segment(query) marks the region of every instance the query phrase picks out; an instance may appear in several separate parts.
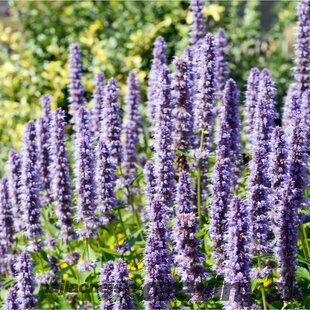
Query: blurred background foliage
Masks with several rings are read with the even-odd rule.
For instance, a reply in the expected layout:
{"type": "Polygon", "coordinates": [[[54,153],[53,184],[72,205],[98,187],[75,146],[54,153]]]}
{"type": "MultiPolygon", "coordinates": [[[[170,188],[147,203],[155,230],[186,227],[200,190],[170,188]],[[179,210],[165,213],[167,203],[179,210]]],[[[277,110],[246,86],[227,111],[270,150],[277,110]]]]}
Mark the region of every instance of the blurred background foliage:
{"type": "MultiPolygon", "coordinates": [[[[103,70],[107,78],[113,76],[118,80],[122,96],[124,92],[124,83],[128,72],[134,68],[142,84],[142,90],[144,95],[147,76],[150,65],[152,44],[156,36],[161,35],[166,39],[168,59],[172,59],[174,55],[179,56],[188,42],[188,35],[191,18],[188,9],[188,1],[128,1],[110,0],[101,1],[9,1],[6,16],[0,19],[0,100],[0,174],[4,173],[4,162],[11,147],[18,148],[20,144],[22,128],[26,121],[37,118],[40,112],[39,97],[46,92],[53,97],[53,106],[67,107],[67,68],[68,46],[74,42],[80,42],[84,75],[83,81],[90,102],[93,88],[93,74],[103,70]]],[[[286,89],[292,78],[291,72],[293,52],[295,12],[296,1],[243,1],[239,0],[223,1],[206,1],[204,9],[208,31],[215,32],[218,27],[225,28],[228,40],[228,53],[231,77],[237,80],[242,96],[246,78],[252,66],[269,67],[277,84],[279,105],[281,105],[286,89]]]]}

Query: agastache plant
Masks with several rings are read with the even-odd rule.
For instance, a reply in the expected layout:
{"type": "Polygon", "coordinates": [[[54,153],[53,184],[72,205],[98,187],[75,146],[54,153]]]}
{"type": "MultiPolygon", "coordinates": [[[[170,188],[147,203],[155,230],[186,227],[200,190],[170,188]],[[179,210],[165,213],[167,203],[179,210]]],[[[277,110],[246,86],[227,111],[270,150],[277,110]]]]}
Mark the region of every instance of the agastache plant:
{"type": "Polygon", "coordinates": [[[174,192],[174,170],[173,163],[172,140],[172,132],[173,128],[172,117],[172,103],[170,89],[171,83],[170,85],[169,69],[164,65],[160,71],[159,71],[156,95],[156,101],[157,108],[155,116],[156,122],[156,126],[154,132],[154,147],[155,151],[154,158],[156,182],[156,193],[159,200],[172,212],[174,192]]]}
{"type": "MultiPolygon", "coordinates": [[[[22,162],[21,185],[21,206],[23,213],[23,220],[25,224],[25,234],[27,238],[32,239],[40,236],[43,232],[41,228],[40,215],[39,188],[39,175],[37,165],[37,156],[36,131],[34,121],[29,121],[25,127],[23,135],[23,155],[22,162]]],[[[35,241],[31,240],[29,244],[29,251],[35,251],[39,249],[41,242],[37,240],[35,241]]]]}
{"type": "Polygon", "coordinates": [[[15,231],[18,232],[22,229],[24,224],[22,220],[21,197],[21,184],[20,180],[21,174],[21,158],[19,154],[12,148],[9,153],[8,165],[9,171],[9,188],[10,198],[12,206],[12,213],[14,213],[14,221],[15,231]]]}
{"type": "Polygon", "coordinates": [[[257,102],[258,90],[260,71],[256,68],[252,68],[249,75],[247,79],[247,87],[245,95],[245,129],[247,133],[249,139],[251,143],[253,140],[253,136],[255,117],[255,113],[257,102]]]}
{"type": "MultiPolygon", "coordinates": [[[[306,90],[303,94],[302,98],[301,107],[301,115],[303,115],[304,126],[306,142],[306,145],[309,145],[310,141],[310,90],[306,90]]],[[[309,154],[309,149],[307,151],[309,154]]]]}
{"type": "Polygon", "coordinates": [[[113,308],[113,301],[112,299],[113,295],[114,279],[114,275],[113,273],[114,269],[114,265],[112,261],[107,261],[104,265],[100,272],[99,283],[100,286],[99,293],[101,301],[100,304],[100,309],[103,310],[112,310],[113,308]]]}
{"type": "Polygon", "coordinates": [[[184,290],[189,296],[191,302],[203,302],[211,295],[212,289],[201,282],[211,275],[206,270],[201,264],[205,259],[204,254],[197,249],[201,242],[195,235],[198,231],[198,223],[196,215],[193,210],[191,187],[191,180],[187,171],[180,171],[179,180],[177,188],[176,205],[176,216],[174,220],[173,242],[174,244],[174,259],[176,266],[176,272],[181,278],[184,290]]]}
{"type": "Polygon", "coordinates": [[[285,101],[284,106],[282,120],[282,124],[284,128],[289,129],[296,115],[300,113],[301,105],[301,98],[299,98],[298,89],[297,83],[292,83],[289,87],[285,101]]]}
{"type": "Polygon", "coordinates": [[[16,310],[20,308],[18,308],[17,295],[17,283],[12,283],[4,299],[3,308],[1,309],[6,310],[16,310]]]}
{"type": "Polygon", "coordinates": [[[88,238],[96,232],[98,222],[95,215],[96,206],[95,201],[96,197],[95,192],[95,161],[93,139],[89,127],[89,121],[88,114],[85,108],[81,107],[78,114],[76,126],[77,128],[75,146],[75,159],[76,163],[75,170],[77,196],[77,212],[76,217],[78,222],[83,222],[84,226],[78,230],[78,235],[88,238]]]}
{"type": "Polygon", "coordinates": [[[120,110],[118,102],[118,91],[116,79],[112,78],[108,80],[105,90],[103,106],[102,115],[101,128],[101,132],[100,134],[106,143],[111,155],[112,161],[115,164],[120,164],[122,156],[122,150],[120,136],[121,138],[121,127],[120,110]]]}
{"type": "Polygon", "coordinates": [[[298,19],[297,24],[296,40],[295,49],[295,60],[294,77],[297,83],[297,89],[299,99],[301,99],[302,95],[305,90],[309,89],[310,75],[310,52],[309,48],[310,42],[310,28],[309,5],[309,0],[301,0],[297,6],[297,15],[298,19]]]}
{"type": "Polygon", "coordinates": [[[14,233],[15,233],[13,220],[12,207],[9,197],[9,192],[8,181],[6,177],[2,177],[0,180],[0,254],[2,258],[10,252],[10,247],[14,241],[14,233]]]}
{"type": "Polygon", "coordinates": [[[229,299],[224,302],[226,309],[234,310],[235,309],[246,309],[249,305],[249,288],[250,284],[249,269],[250,257],[248,247],[249,238],[248,229],[249,229],[247,208],[243,200],[239,196],[235,196],[230,205],[230,209],[228,217],[228,229],[226,237],[225,235],[226,243],[226,249],[227,257],[225,261],[224,274],[224,281],[230,285],[230,290],[229,299]]]}
{"type": "Polygon", "coordinates": [[[166,48],[166,44],[162,36],[158,36],[154,42],[154,46],[152,54],[153,54],[153,58],[151,67],[148,78],[147,97],[148,115],[151,123],[151,127],[150,129],[154,128],[155,124],[156,100],[156,92],[158,73],[162,66],[166,64],[166,58],[165,54],[166,48]]]}
{"type": "Polygon", "coordinates": [[[216,60],[216,69],[217,85],[218,93],[219,97],[220,97],[224,89],[226,81],[228,77],[228,66],[226,60],[227,56],[226,55],[226,37],[225,32],[223,28],[218,29],[218,30],[216,34],[216,53],[217,51],[216,60]]]}
{"type": "MultiPolygon", "coordinates": [[[[176,70],[175,71],[172,78],[172,99],[174,108],[172,112],[174,124],[173,139],[173,147],[175,151],[175,166],[177,171],[187,170],[189,167],[187,161],[187,157],[183,154],[179,153],[177,149],[185,150],[189,150],[192,148],[194,139],[193,134],[193,117],[192,112],[193,108],[192,99],[192,82],[191,78],[192,68],[192,63],[183,56],[179,59],[175,59],[173,63],[176,70]]],[[[189,58],[191,58],[191,51],[189,48],[187,52],[189,58]]]]}
{"type": "Polygon", "coordinates": [[[36,299],[34,295],[35,284],[34,280],[33,267],[33,262],[28,253],[23,251],[18,258],[17,265],[17,285],[18,289],[17,294],[17,300],[19,305],[18,309],[25,310],[34,310],[36,307],[36,299]]]}
{"type": "Polygon", "coordinates": [[[75,119],[81,106],[84,106],[85,102],[84,93],[85,93],[83,84],[82,83],[82,66],[80,63],[80,51],[78,43],[72,43],[69,48],[70,52],[69,57],[69,83],[68,87],[70,96],[69,97],[71,120],[74,128],[76,120],[75,119]]]}
{"type": "Polygon", "coordinates": [[[38,167],[40,175],[40,190],[44,192],[41,204],[44,205],[48,204],[51,200],[51,175],[50,166],[51,162],[50,149],[50,140],[51,132],[50,128],[51,118],[51,106],[50,108],[51,101],[51,97],[47,95],[43,95],[40,99],[42,108],[42,114],[39,118],[37,122],[38,151],[38,167]]]}
{"type": "Polygon", "coordinates": [[[73,214],[71,184],[70,186],[69,165],[67,155],[65,140],[65,135],[64,133],[66,125],[65,120],[65,113],[61,108],[57,108],[52,115],[51,130],[51,144],[50,148],[51,156],[51,169],[53,172],[51,182],[51,186],[57,220],[56,224],[61,230],[59,234],[60,239],[64,241],[68,241],[72,239],[75,234],[74,232],[73,221],[71,217],[73,214]]]}
{"type": "Polygon", "coordinates": [[[137,151],[136,147],[139,142],[139,138],[141,119],[139,111],[140,99],[140,93],[138,80],[135,73],[131,71],[128,76],[127,81],[127,91],[125,97],[125,118],[123,128],[123,152],[122,171],[125,177],[128,181],[133,179],[135,172],[136,174],[137,151]]]}
{"type": "Polygon", "coordinates": [[[205,21],[203,12],[202,11],[204,6],[202,1],[200,0],[191,0],[190,3],[190,10],[192,18],[192,24],[190,25],[191,31],[189,34],[190,39],[190,43],[193,45],[197,44],[205,35],[205,31],[206,27],[204,24],[205,21]]]}
{"type": "Polygon", "coordinates": [[[151,203],[153,200],[155,196],[156,190],[156,179],[154,173],[154,165],[152,161],[147,161],[144,168],[143,175],[144,173],[145,185],[144,189],[145,191],[146,203],[145,208],[143,211],[143,216],[144,220],[145,220],[149,219],[151,210],[151,203]]]}

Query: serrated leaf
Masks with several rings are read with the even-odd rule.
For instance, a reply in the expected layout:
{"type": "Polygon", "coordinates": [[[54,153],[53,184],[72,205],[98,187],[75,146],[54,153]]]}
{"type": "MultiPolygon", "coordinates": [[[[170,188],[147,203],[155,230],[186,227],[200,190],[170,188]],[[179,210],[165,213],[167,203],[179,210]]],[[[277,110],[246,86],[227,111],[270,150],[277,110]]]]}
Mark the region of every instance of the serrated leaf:
{"type": "Polygon", "coordinates": [[[309,271],[305,268],[300,266],[297,266],[296,273],[297,280],[298,279],[305,279],[309,281],[310,281],[310,275],[309,271]]]}
{"type": "Polygon", "coordinates": [[[258,285],[264,282],[264,279],[262,278],[253,278],[255,279],[251,279],[251,291],[254,291],[256,289],[258,285]]]}

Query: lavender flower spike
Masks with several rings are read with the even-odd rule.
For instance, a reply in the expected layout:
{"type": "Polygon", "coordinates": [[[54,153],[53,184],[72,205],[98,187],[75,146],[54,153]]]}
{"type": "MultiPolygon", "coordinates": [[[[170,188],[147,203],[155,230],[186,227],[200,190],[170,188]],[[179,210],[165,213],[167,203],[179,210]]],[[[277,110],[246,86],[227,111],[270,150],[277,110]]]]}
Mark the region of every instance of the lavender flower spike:
{"type": "Polygon", "coordinates": [[[77,131],[75,145],[75,158],[76,164],[75,169],[76,183],[76,187],[78,195],[77,200],[77,222],[84,222],[84,226],[78,231],[78,235],[88,238],[96,232],[98,222],[95,216],[96,205],[95,202],[96,197],[95,194],[95,169],[94,165],[95,163],[93,142],[89,127],[89,121],[88,114],[85,107],[81,107],[78,114],[76,128],[77,126],[77,131]]]}
{"type": "Polygon", "coordinates": [[[183,289],[190,297],[190,302],[201,302],[209,298],[212,291],[209,287],[203,284],[202,281],[211,275],[207,271],[201,264],[205,259],[204,254],[197,250],[197,248],[201,242],[195,235],[198,230],[197,219],[195,214],[192,209],[191,192],[191,180],[187,171],[180,171],[179,180],[177,191],[176,203],[176,217],[174,220],[174,229],[173,238],[175,249],[175,254],[174,259],[177,267],[176,271],[181,277],[183,285],[183,289]]]}
{"type": "Polygon", "coordinates": [[[122,170],[125,176],[130,179],[133,179],[133,175],[136,173],[136,169],[135,164],[137,160],[137,152],[136,147],[139,142],[139,138],[141,119],[139,112],[140,98],[139,84],[135,74],[132,70],[128,75],[127,82],[127,90],[125,98],[126,107],[125,108],[125,112],[126,112],[123,130],[123,153],[122,170]]]}
{"type": "Polygon", "coordinates": [[[192,23],[190,27],[191,28],[191,32],[189,33],[190,41],[191,44],[194,45],[198,43],[200,39],[204,37],[206,28],[204,24],[204,15],[202,11],[203,9],[203,2],[200,0],[191,0],[190,3],[190,9],[192,17],[192,23]]]}
{"type": "Polygon", "coordinates": [[[120,109],[118,103],[118,92],[116,79],[112,78],[108,80],[107,85],[105,89],[103,110],[102,111],[101,135],[105,142],[111,154],[112,162],[115,164],[120,164],[122,155],[121,144],[121,139],[120,141],[121,134],[121,130],[120,109]]]}
{"type": "Polygon", "coordinates": [[[247,87],[245,95],[245,130],[248,135],[249,140],[252,142],[253,140],[252,134],[253,134],[255,118],[255,112],[257,103],[257,99],[259,82],[260,71],[256,68],[255,67],[251,69],[251,70],[247,80],[247,87]]]}
{"type": "Polygon", "coordinates": [[[114,185],[116,177],[114,174],[115,170],[115,166],[111,162],[110,154],[108,149],[105,143],[101,140],[99,140],[97,146],[97,172],[96,176],[98,205],[97,208],[101,213],[103,222],[106,223],[111,220],[111,216],[109,213],[116,205],[116,200],[114,190],[114,185]]]}
{"type": "Polygon", "coordinates": [[[10,247],[14,241],[14,232],[15,234],[13,219],[12,208],[9,196],[8,181],[6,177],[0,178],[0,252],[1,258],[10,252],[10,247]]]}
{"type": "Polygon", "coordinates": [[[24,224],[21,218],[22,213],[21,206],[21,185],[20,181],[21,173],[21,158],[19,154],[12,148],[9,153],[9,158],[8,162],[9,170],[9,188],[10,198],[12,206],[12,212],[14,215],[14,221],[15,231],[18,232],[22,229],[24,224]]]}
{"type": "Polygon", "coordinates": [[[297,27],[296,37],[295,52],[295,60],[294,77],[297,83],[298,93],[299,100],[300,98],[301,100],[302,94],[305,90],[309,89],[310,75],[310,52],[309,48],[310,42],[310,28],[309,5],[309,0],[301,0],[297,6],[297,14],[298,18],[297,27]]]}
{"type": "Polygon", "coordinates": [[[78,113],[80,107],[84,105],[85,101],[84,94],[84,88],[82,84],[82,67],[80,63],[80,52],[78,44],[75,43],[70,45],[69,50],[70,48],[69,63],[69,87],[68,85],[70,95],[69,99],[70,107],[70,113],[72,117],[72,122],[75,127],[75,118],[78,113]]]}
{"type": "Polygon", "coordinates": [[[297,83],[292,83],[289,87],[285,101],[284,106],[283,112],[282,123],[283,128],[289,128],[295,117],[297,115],[300,113],[301,105],[301,101],[299,97],[298,91],[298,87],[297,83]]]}
{"type": "Polygon", "coordinates": [[[145,187],[146,203],[146,207],[144,211],[144,216],[145,220],[149,219],[151,210],[151,204],[155,196],[156,192],[156,179],[154,175],[154,168],[155,170],[154,164],[150,161],[148,161],[145,165],[144,169],[145,187]]]}
{"type": "Polygon", "coordinates": [[[155,101],[156,99],[156,87],[158,72],[162,66],[166,64],[166,58],[165,54],[166,46],[164,39],[160,35],[154,40],[153,58],[148,80],[147,95],[148,117],[151,124],[151,130],[155,125],[154,115],[155,117],[156,105],[155,101]]]}
{"type": "Polygon", "coordinates": [[[100,130],[100,126],[102,119],[103,102],[104,98],[104,81],[105,77],[103,72],[100,72],[95,75],[94,83],[95,89],[93,93],[94,104],[92,108],[92,120],[91,118],[92,129],[95,134],[99,134],[100,130]]]}
{"type": "Polygon", "coordinates": [[[99,280],[100,288],[99,293],[101,301],[100,305],[100,309],[103,310],[112,310],[113,308],[113,303],[112,298],[113,294],[114,278],[113,276],[114,266],[112,261],[107,261],[104,265],[100,272],[100,276],[99,280]]]}
{"type": "MultiPolygon", "coordinates": [[[[192,147],[194,138],[193,135],[193,119],[192,112],[193,108],[191,99],[192,95],[192,63],[183,57],[174,60],[174,66],[176,70],[173,75],[172,81],[172,85],[173,90],[172,95],[174,108],[172,112],[174,121],[173,142],[173,148],[176,150],[181,149],[190,150],[192,147]]],[[[180,171],[189,169],[186,156],[177,152],[176,151],[175,158],[176,156],[175,162],[176,170],[180,171]]],[[[187,56],[192,57],[190,48],[187,51],[187,56]]]]}
{"type": "Polygon", "coordinates": [[[248,231],[249,227],[248,222],[248,216],[247,209],[243,201],[239,196],[235,196],[231,203],[228,219],[228,232],[226,236],[226,244],[227,260],[225,261],[224,278],[225,282],[231,285],[229,300],[225,302],[225,309],[229,310],[240,309],[246,309],[249,305],[249,287],[250,283],[249,272],[249,266],[250,260],[247,243],[248,243],[248,231]]]}
{"type": "Polygon", "coordinates": [[[160,199],[170,212],[172,212],[174,191],[174,169],[173,165],[172,138],[171,139],[173,129],[172,118],[172,104],[170,90],[170,84],[169,71],[167,67],[163,66],[162,70],[159,71],[156,95],[156,102],[157,108],[155,117],[156,125],[154,135],[154,147],[155,151],[154,158],[156,182],[156,192],[159,199],[160,199]]]}
{"type": "Polygon", "coordinates": [[[42,114],[39,118],[37,122],[38,151],[38,167],[40,175],[40,190],[45,192],[41,204],[45,205],[49,203],[51,199],[51,191],[50,187],[51,179],[50,163],[51,165],[50,150],[50,138],[51,134],[50,130],[51,116],[51,106],[50,108],[51,98],[47,95],[43,95],[40,100],[42,107],[42,114]]]}
{"type": "Polygon", "coordinates": [[[34,310],[36,307],[36,299],[33,294],[34,292],[35,286],[33,270],[33,262],[27,252],[22,252],[19,257],[17,264],[17,281],[18,293],[17,291],[18,296],[17,300],[19,304],[19,309],[26,310],[34,310]]]}
{"type": "Polygon", "coordinates": [[[217,86],[219,97],[223,91],[225,86],[226,81],[228,77],[228,66],[226,60],[227,56],[226,55],[226,39],[225,32],[223,28],[219,28],[217,32],[216,37],[216,48],[217,52],[216,63],[216,68],[217,86]]]}
{"type": "MultiPolygon", "coordinates": [[[[36,132],[35,125],[33,121],[29,121],[26,125],[24,130],[23,139],[23,158],[22,162],[21,185],[21,197],[22,201],[21,205],[23,214],[23,221],[24,221],[26,230],[25,235],[31,239],[39,236],[43,233],[41,228],[40,215],[39,190],[39,180],[37,164],[37,155],[36,132]]],[[[31,250],[35,251],[40,248],[40,244],[38,242],[34,242],[33,247],[31,250]]]]}
{"type": "MultiPolygon", "coordinates": [[[[303,94],[302,98],[301,109],[301,115],[303,115],[304,121],[305,131],[306,145],[309,145],[310,141],[310,90],[306,90],[303,94]]],[[[310,150],[308,149],[308,151],[307,149],[308,155],[310,150]]]]}
{"type": "Polygon", "coordinates": [[[51,155],[51,166],[53,173],[51,182],[52,194],[55,206],[55,211],[57,218],[57,226],[61,228],[61,231],[59,235],[60,239],[64,241],[68,241],[72,239],[75,234],[74,232],[73,221],[71,217],[73,214],[72,204],[71,200],[72,196],[70,183],[69,168],[69,164],[67,158],[64,130],[65,132],[65,113],[61,108],[57,108],[52,115],[51,130],[51,145],[50,149],[51,155]]]}
{"type": "MultiPolygon", "coordinates": [[[[197,74],[198,78],[197,85],[197,93],[195,98],[194,127],[195,131],[204,132],[203,147],[203,151],[208,151],[210,147],[210,142],[212,133],[215,114],[214,112],[216,97],[216,86],[215,63],[216,58],[215,51],[215,42],[212,34],[209,32],[201,42],[199,49],[199,54],[197,74]]],[[[200,134],[197,140],[197,146],[200,142],[200,134]]]]}
{"type": "Polygon", "coordinates": [[[126,264],[122,259],[119,259],[116,263],[114,267],[113,276],[114,283],[113,294],[114,299],[115,299],[113,307],[114,310],[127,310],[134,309],[134,306],[132,294],[130,292],[130,288],[131,282],[129,278],[128,277],[128,272],[126,264]]]}
{"type": "Polygon", "coordinates": [[[270,192],[270,202],[271,206],[269,216],[273,225],[277,225],[277,222],[280,205],[282,198],[282,189],[287,178],[288,168],[288,157],[287,150],[286,137],[285,133],[282,128],[276,127],[272,133],[271,142],[271,151],[269,161],[269,179],[271,183],[270,192]]]}
{"type": "Polygon", "coordinates": [[[10,287],[4,299],[3,308],[1,309],[6,310],[17,310],[19,309],[17,299],[17,283],[13,283],[10,287]]]}

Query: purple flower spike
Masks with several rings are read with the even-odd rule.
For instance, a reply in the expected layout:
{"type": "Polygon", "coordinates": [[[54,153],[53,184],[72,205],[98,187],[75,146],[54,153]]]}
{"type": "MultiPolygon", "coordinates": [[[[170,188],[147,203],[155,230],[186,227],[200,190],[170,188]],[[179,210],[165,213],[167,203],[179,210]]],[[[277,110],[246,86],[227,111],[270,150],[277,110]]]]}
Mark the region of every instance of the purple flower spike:
{"type": "Polygon", "coordinates": [[[225,302],[225,309],[247,309],[249,298],[249,287],[250,283],[249,272],[249,266],[250,260],[247,243],[248,243],[248,232],[249,226],[248,221],[248,214],[247,209],[243,201],[239,196],[235,196],[231,203],[228,218],[228,232],[226,236],[226,246],[227,258],[225,262],[224,277],[225,282],[231,285],[229,300],[225,302]]]}
{"type": "Polygon", "coordinates": [[[226,53],[226,37],[225,32],[223,28],[219,28],[217,32],[216,37],[216,48],[217,52],[216,61],[216,66],[217,86],[219,98],[224,89],[226,81],[228,77],[228,67],[226,59],[227,58],[226,53]]]}
{"type": "Polygon", "coordinates": [[[13,283],[10,287],[5,297],[3,307],[2,309],[5,310],[18,310],[19,308],[19,306],[17,300],[17,283],[13,283]]]}
{"type": "MultiPolygon", "coordinates": [[[[192,147],[194,138],[193,135],[193,118],[192,113],[193,107],[191,99],[192,99],[192,64],[190,60],[192,57],[192,53],[190,49],[187,49],[187,54],[188,60],[184,57],[174,60],[174,66],[176,70],[173,75],[172,84],[173,91],[172,94],[174,108],[172,112],[174,122],[173,141],[173,147],[175,150],[180,149],[190,150],[192,147]]],[[[189,169],[186,156],[177,152],[175,153],[176,158],[176,170],[180,171],[189,169]]]]}
{"type": "Polygon", "coordinates": [[[191,28],[191,32],[189,33],[190,41],[191,44],[194,45],[198,43],[200,39],[204,38],[206,26],[204,24],[205,21],[203,12],[202,11],[204,6],[202,1],[200,0],[191,0],[190,3],[190,9],[192,17],[192,23],[190,27],[191,28]]]}
{"type": "Polygon", "coordinates": [[[103,110],[102,112],[101,135],[107,146],[111,154],[112,162],[115,164],[120,164],[122,155],[121,140],[120,141],[121,133],[121,127],[120,110],[118,102],[118,91],[116,79],[112,78],[108,80],[107,85],[105,89],[103,110]]]}
{"type": "Polygon", "coordinates": [[[287,151],[286,136],[284,131],[280,127],[276,127],[272,133],[271,142],[271,151],[269,161],[269,178],[271,183],[270,192],[270,201],[271,207],[270,214],[270,218],[273,224],[277,224],[277,220],[279,211],[280,204],[282,199],[282,190],[284,183],[287,179],[288,167],[288,156],[287,151]]]}
{"type": "Polygon", "coordinates": [[[179,181],[177,190],[176,205],[176,217],[174,220],[174,230],[173,237],[175,254],[174,258],[177,268],[177,272],[181,277],[183,285],[183,289],[190,297],[190,302],[201,302],[209,298],[212,291],[209,287],[203,284],[202,281],[211,275],[207,271],[201,264],[205,259],[204,254],[197,250],[197,248],[201,242],[195,235],[198,230],[197,219],[195,214],[192,209],[192,203],[191,180],[187,171],[181,171],[179,177],[179,181]]]}
{"type": "Polygon", "coordinates": [[[23,228],[24,224],[22,220],[21,197],[21,184],[20,180],[21,176],[21,158],[19,154],[12,148],[9,153],[9,158],[8,162],[9,170],[9,188],[10,198],[12,206],[12,212],[14,215],[14,221],[15,231],[18,232],[23,228]]]}
{"type": "Polygon", "coordinates": [[[13,244],[14,240],[13,236],[15,232],[13,219],[11,202],[10,201],[9,196],[8,179],[4,177],[0,179],[0,254],[2,257],[7,254],[8,254],[10,250],[10,246],[13,244]]]}
{"type": "MultiPolygon", "coordinates": [[[[216,58],[215,51],[215,42],[212,34],[209,32],[201,42],[198,53],[199,53],[197,75],[198,81],[195,100],[195,112],[194,127],[195,131],[204,132],[203,149],[205,151],[209,151],[211,138],[213,127],[215,114],[214,112],[216,97],[216,86],[215,63],[216,58]]],[[[200,134],[197,138],[197,144],[199,147],[200,141],[200,134]]]]}
{"type": "Polygon", "coordinates": [[[145,268],[144,288],[148,294],[148,298],[143,302],[147,310],[160,309],[168,309],[168,303],[174,296],[174,292],[172,286],[174,282],[170,272],[171,264],[171,254],[168,250],[168,232],[166,224],[168,219],[164,204],[155,198],[151,204],[150,218],[151,222],[146,243],[144,262],[145,268]]]}
{"type": "Polygon", "coordinates": [[[98,204],[97,208],[101,213],[102,219],[104,223],[108,223],[111,219],[111,215],[109,213],[116,205],[116,200],[114,190],[114,184],[116,178],[114,174],[115,170],[115,166],[111,162],[110,154],[108,149],[106,145],[103,141],[99,140],[97,147],[97,172],[96,179],[97,186],[98,204]]]}
{"type": "Polygon", "coordinates": [[[136,172],[137,152],[136,147],[139,142],[139,138],[141,119],[139,111],[140,99],[139,83],[135,73],[131,71],[128,76],[127,81],[127,90],[125,98],[125,105],[126,103],[125,112],[126,112],[123,130],[123,134],[124,138],[123,143],[123,153],[122,170],[126,178],[133,179],[133,176],[136,172]]]}
{"type": "Polygon", "coordinates": [[[33,262],[27,252],[20,253],[17,263],[17,281],[18,293],[17,291],[18,296],[17,300],[19,304],[19,309],[26,310],[34,310],[36,307],[36,299],[33,293],[34,293],[35,286],[33,270],[33,262]]]}
{"type": "MultiPolygon", "coordinates": [[[[303,115],[305,130],[306,145],[310,145],[309,142],[310,144],[310,90],[306,90],[303,94],[302,98],[301,109],[301,115],[303,115]]],[[[309,148],[307,151],[309,155],[309,148]]]]}
{"type": "Polygon", "coordinates": [[[57,108],[52,115],[51,130],[51,145],[50,149],[51,155],[51,166],[53,173],[51,182],[52,194],[55,206],[55,211],[57,218],[57,226],[61,228],[60,237],[62,241],[69,241],[75,236],[74,232],[73,221],[71,217],[73,215],[72,202],[71,203],[72,196],[69,172],[69,164],[67,158],[67,154],[65,140],[65,135],[64,133],[66,124],[65,121],[65,113],[61,108],[57,108]]]}
{"type": "Polygon", "coordinates": [[[253,134],[255,118],[255,112],[257,104],[257,101],[259,81],[260,71],[256,68],[252,68],[248,77],[247,82],[247,88],[245,96],[245,129],[248,135],[249,140],[252,142],[253,140],[252,134],[253,134]]]}
{"type": "Polygon", "coordinates": [[[143,216],[145,220],[149,219],[150,215],[150,207],[153,200],[155,196],[156,190],[156,180],[154,174],[154,164],[150,161],[148,161],[145,165],[144,170],[145,186],[146,206],[144,210],[143,211],[143,216]]]}
{"type": "Polygon", "coordinates": [[[166,55],[165,57],[166,44],[163,37],[159,36],[154,40],[153,58],[151,68],[149,74],[147,93],[148,118],[151,123],[151,129],[155,127],[155,119],[154,119],[156,108],[156,88],[158,73],[162,66],[166,64],[166,55]]]}
{"type": "Polygon", "coordinates": [[[105,78],[103,72],[100,72],[95,75],[94,82],[95,89],[93,93],[93,96],[94,104],[92,107],[92,113],[91,118],[92,130],[95,134],[99,134],[100,130],[100,127],[102,119],[102,115],[104,96],[104,82],[105,78]]]}
{"type": "Polygon", "coordinates": [[[70,107],[70,113],[72,117],[72,122],[75,127],[75,119],[81,106],[84,106],[85,102],[84,93],[84,88],[82,84],[82,66],[80,63],[80,52],[78,44],[75,43],[70,45],[69,50],[70,48],[69,63],[69,87],[68,85],[70,95],[69,99],[70,107]]]}
{"type": "Polygon", "coordinates": [[[95,169],[94,165],[95,163],[93,142],[89,127],[89,121],[88,114],[85,107],[81,107],[78,114],[76,126],[77,130],[75,145],[75,158],[76,164],[75,168],[76,184],[76,189],[78,194],[77,201],[77,222],[84,222],[84,226],[78,231],[78,235],[88,238],[96,232],[97,226],[97,220],[95,216],[96,205],[95,204],[95,169]]]}
{"type": "Polygon", "coordinates": [[[113,303],[112,298],[113,294],[114,278],[113,276],[114,266],[112,261],[107,261],[104,265],[100,272],[100,276],[99,280],[100,288],[99,293],[101,301],[100,305],[100,309],[103,310],[112,310],[113,308],[113,303]]]}
{"type": "Polygon", "coordinates": [[[295,60],[294,77],[297,83],[298,91],[298,97],[301,98],[302,94],[305,90],[309,89],[310,75],[310,52],[309,48],[310,44],[310,25],[309,8],[309,4],[308,0],[301,0],[297,6],[297,14],[298,18],[297,27],[296,37],[295,52],[295,60]]]}
{"type": "Polygon", "coordinates": [[[298,92],[298,88],[297,83],[294,83],[289,86],[284,106],[283,117],[282,124],[283,128],[287,128],[286,129],[290,127],[292,122],[296,115],[300,113],[301,103],[298,92]]]}
{"type": "MultiPolygon", "coordinates": [[[[24,221],[26,230],[25,235],[30,239],[40,236],[43,233],[41,228],[40,215],[39,190],[39,178],[37,164],[37,156],[36,131],[34,121],[29,121],[25,127],[23,137],[23,157],[22,162],[21,185],[21,206],[23,214],[23,221],[24,221]]],[[[32,250],[35,251],[40,248],[39,243],[34,242],[30,242],[32,250]]]]}
{"type": "Polygon", "coordinates": [[[134,306],[132,294],[130,292],[130,288],[131,282],[129,278],[128,277],[128,272],[126,264],[122,259],[120,259],[116,261],[114,268],[113,274],[112,276],[114,281],[113,294],[114,299],[115,299],[113,307],[114,310],[127,310],[134,309],[134,306]]]}
{"type": "Polygon", "coordinates": [[[156,104],[157,108],[155,117],[156,121],[156,125],[154,133],[154,147],[155,151],[154,158],[156,181],[156,192],[159,198],[171,213],[172,211],[174,192],[174,170],[173,163],[172,140],[172,131],[173,127],[172,120],[172,104],[170,90],[170,84],[169,71],[167,67],[163,66],[162,70],[159,71],[156,98],[156,104]]]}

